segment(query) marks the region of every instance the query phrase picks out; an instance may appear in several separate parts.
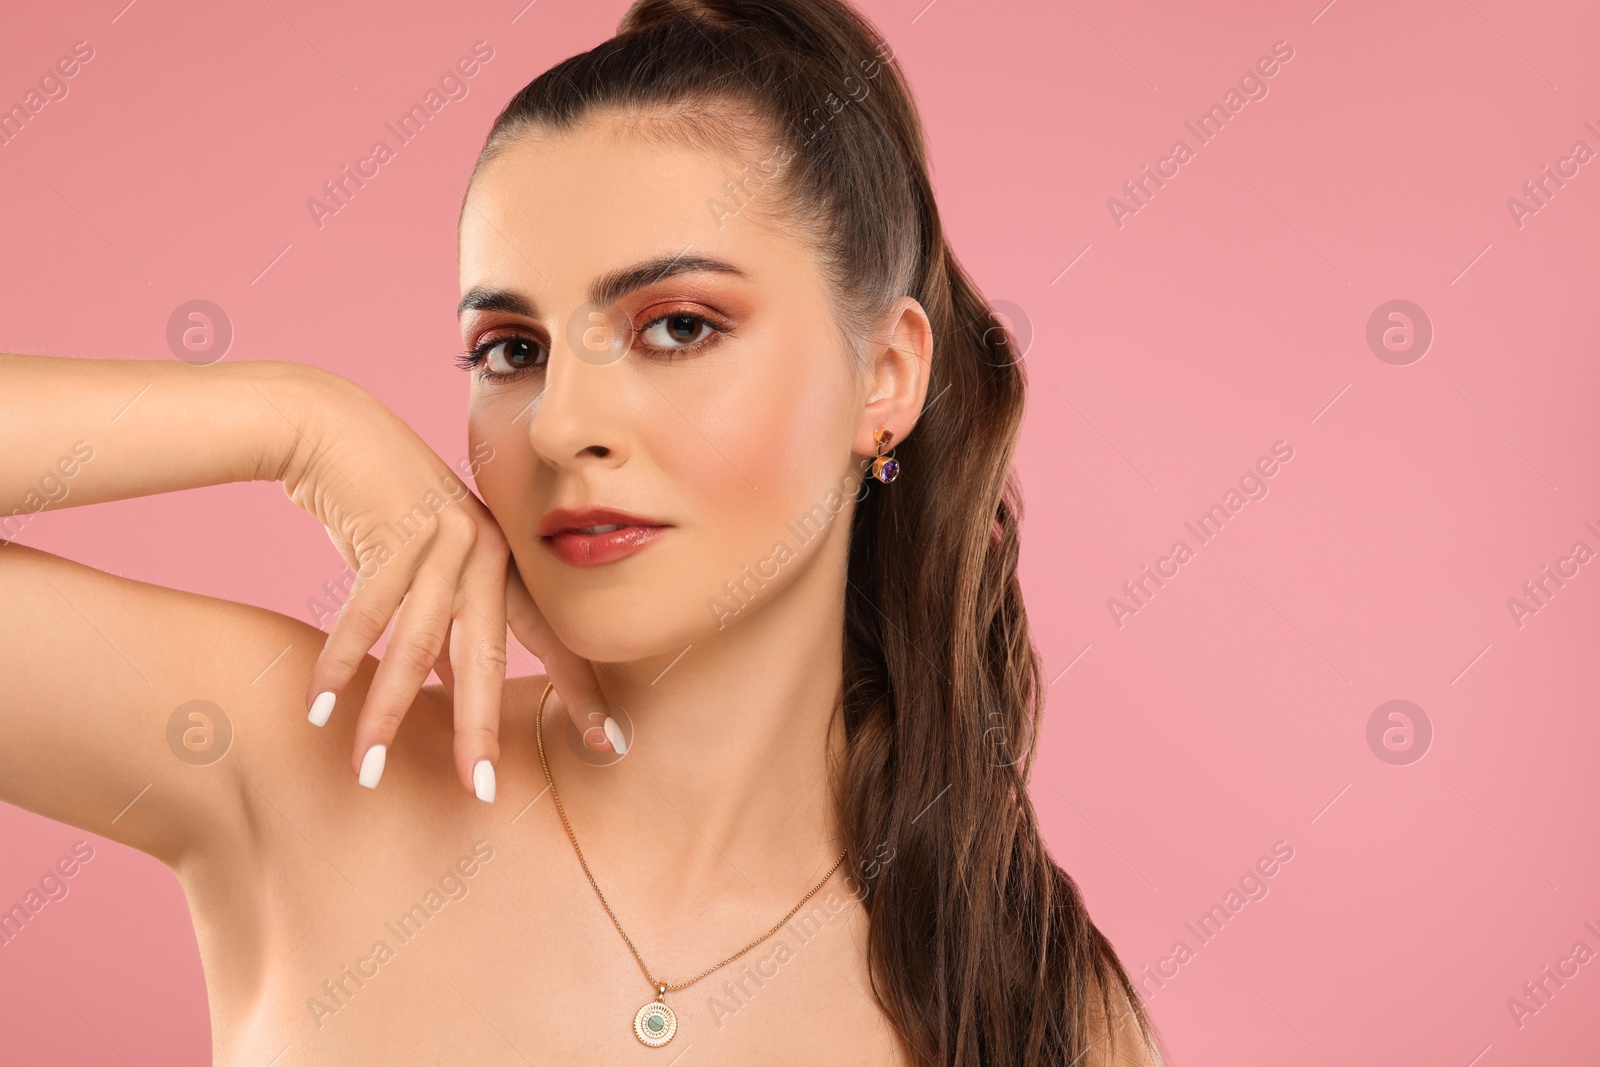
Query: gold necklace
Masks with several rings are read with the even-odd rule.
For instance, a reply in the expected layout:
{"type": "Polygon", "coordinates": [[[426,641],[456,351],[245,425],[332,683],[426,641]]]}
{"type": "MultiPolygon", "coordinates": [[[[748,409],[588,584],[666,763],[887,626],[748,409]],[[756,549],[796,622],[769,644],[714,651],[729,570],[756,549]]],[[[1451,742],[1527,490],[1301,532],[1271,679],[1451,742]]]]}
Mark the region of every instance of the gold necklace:
{"type": "Polygon", "coordinates": [[[543,740],[543,712],[554,683],[548,682],[538,706],[535,730],[541,766],[562,822],[584,872],[611,921],[637,961],[646,979],[656,991],[656,998],[642,1006],[634,1015],[633,1028],[636,1038],[647,1046],[658,1047],[666,1045],[677,1032],[676,1013],[664,1002],[666,993],[684,989],[737,959],[776,933],[822,888],[842,864],[849,849],[844,850],[822,879],[774,926],[734,954],[685,981],[671,984],[656,978],[622,927],[587,865],[558,794],[545,755],[543,740]]]}

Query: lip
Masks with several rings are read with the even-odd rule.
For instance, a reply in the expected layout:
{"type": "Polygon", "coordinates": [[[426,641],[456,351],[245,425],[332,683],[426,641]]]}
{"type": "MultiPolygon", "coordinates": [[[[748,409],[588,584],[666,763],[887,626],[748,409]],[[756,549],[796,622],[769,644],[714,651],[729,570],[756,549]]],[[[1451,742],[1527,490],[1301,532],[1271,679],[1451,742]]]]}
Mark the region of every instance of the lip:
{"type": "Polygon", "coordinates": [[[573,566],[599,566],[627,558],[658,540],[671,525],[615,509],[600,507],[586,507],[578,509],[555,508],[541,519],[538,531],[542,544],[561,560],[573,566]],[[581,533],[580,529],[613,524],[621,528],[606,533],[581,533]]]}

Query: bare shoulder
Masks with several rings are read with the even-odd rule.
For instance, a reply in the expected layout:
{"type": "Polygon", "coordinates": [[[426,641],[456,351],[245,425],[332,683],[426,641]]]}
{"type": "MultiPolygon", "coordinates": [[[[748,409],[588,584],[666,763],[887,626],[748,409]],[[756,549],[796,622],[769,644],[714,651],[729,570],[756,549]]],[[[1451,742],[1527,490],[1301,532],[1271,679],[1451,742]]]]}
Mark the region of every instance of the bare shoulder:
{"type": "MultiPolygon", "coordinates": [[[[6,679],[0,706],[0,799],[147,852],[174,869],[194,858],[236,855],[251,850],[268,790],[348,776],[355,713],[378,665],[370,655],[341,701],[346,714],[321,732],[306,719],[305,686],[327,635],[309,624],[267,609],[126,578],[19,544],[5,543],[0,555],[0,676],[6,679]]],[[[419,731],[441,714],[437,696],[422,694],[408,717],[419,731]]]]}
{"type": "Polygon", "coordinates": [[[1152,1032],[1147,1032],[1142,1015],[1118,985],[1110,986],[1109,1009],[1102,995],[1103,989],[1099,983],[1091,982],[1088,988],[1089,1006],[1089,1049],[1084,1061],[1086,1067],[1166,1067],[1152,1032]]]}

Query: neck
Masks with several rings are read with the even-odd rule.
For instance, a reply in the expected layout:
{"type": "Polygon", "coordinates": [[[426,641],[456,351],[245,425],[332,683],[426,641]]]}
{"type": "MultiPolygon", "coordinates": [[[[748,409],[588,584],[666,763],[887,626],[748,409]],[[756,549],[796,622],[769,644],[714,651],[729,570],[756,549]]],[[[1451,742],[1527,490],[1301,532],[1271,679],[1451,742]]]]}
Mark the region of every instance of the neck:
{"type": "Polygon", "coordinates": [[[824,551],[781,589],[744,609],[715,634],[647,661],[595,665],[606,700],[632,723],[628,754],[605,767],[586,764],[555,738],[564,727],[547,709],[546,749],[556,785],[586,856],[624,877],[647,856],[651,879],[667,896],[752,890],[762,899],[798,895],[821,878],[845,844],[834,810],[831,769],[843,755],[843,723],[838,721],[842,681],[844,560],[824,551]]]}

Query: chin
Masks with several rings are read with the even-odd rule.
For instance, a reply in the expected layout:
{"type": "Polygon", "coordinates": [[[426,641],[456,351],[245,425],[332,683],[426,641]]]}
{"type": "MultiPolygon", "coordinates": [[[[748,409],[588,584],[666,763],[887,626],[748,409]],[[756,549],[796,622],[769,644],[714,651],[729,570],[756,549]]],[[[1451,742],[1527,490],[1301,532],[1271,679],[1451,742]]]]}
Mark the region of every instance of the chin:
{"type": "Polygon", "coordinates": [[[646,660],[663,655],[674,657],[695,640],[696,636],[685,629],[664,625],[658,612],[653,623],[643,624],[620,620],[611,613],[595,614],[569,611],[559,620],[551,618],[552,625],[568,649],[594,663],[626,663],[646,660]]]}
{"type": "Polygon", "coordinates": [[[676,581],[668,588],[649,580],[598,583],[586,575],[543,584],[533,592],[536,600],[540,603],[552,628],[565,646],[574,653],[595,663],[621,663],[645,660],[658,655],[676,656],[685,646],[701,639],[716,628],[705,606],[705,595],[692,595],[693,581],[676,581]]]}

